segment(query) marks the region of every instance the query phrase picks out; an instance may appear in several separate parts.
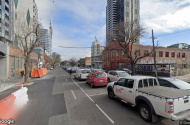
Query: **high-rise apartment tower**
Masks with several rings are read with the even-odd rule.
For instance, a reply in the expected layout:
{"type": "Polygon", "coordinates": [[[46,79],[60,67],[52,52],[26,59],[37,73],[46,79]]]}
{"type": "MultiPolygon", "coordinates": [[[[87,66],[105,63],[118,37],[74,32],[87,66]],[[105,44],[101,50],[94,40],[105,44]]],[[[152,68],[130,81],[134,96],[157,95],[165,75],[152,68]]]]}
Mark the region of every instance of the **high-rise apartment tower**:
{"type": "MultiPolygon", "coordinates": [[[[129,24],[134,24],[136,27],[140,25],[140,4],[139,0],[107,0],[106,15],[106,45],[108,45],[111,40],[116,39],[117,39],[117,30],[121,30],[123,27],[126,32],[127,30],[129,24]],[[120,23],[120,26],[123,25],[122,27],[118,28],[118,26],[120,23]]],[[[122,38],[125,39],[125,38],[126,37],[122,38]]]]}

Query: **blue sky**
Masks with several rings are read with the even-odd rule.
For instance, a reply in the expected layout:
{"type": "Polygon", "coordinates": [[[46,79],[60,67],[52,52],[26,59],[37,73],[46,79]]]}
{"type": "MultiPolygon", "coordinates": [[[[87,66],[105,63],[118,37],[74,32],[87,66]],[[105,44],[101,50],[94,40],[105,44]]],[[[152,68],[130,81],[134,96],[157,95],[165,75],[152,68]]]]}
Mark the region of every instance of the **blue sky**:
{"type": "MultiPolygon", "coordinates": [[[[63,49],[58,46],[85,46],[90,47],[96,36],[98,40],[105,44],[106,28],[106,8],[107,0],[55,0],[54,14],[53,23],[54,32],[53,37],[53,51],[60,53],[63,60],[69,59],[73,57],[78,58],[82,58],[90,55],[90,49],[63,49]]],[[[190,0],[140,0],[141,6],[141,11],[140,9],[141,17],[141,24],[143,24],[147,30],[147,38],[141,39],[141,44],[148,45],[152,45],[150,37],[151,29],[154,29],[156,39],[159,43],[160,46],[167,46],[171,44],[178,43],[190,43],[190,16],[188,16],[190,11],[190,0]]],[[[37,3],[39,10],[39,18],[44,27],[48,29],[51,16],[51,11],[53,0],[38,0],[37,3]]]]}

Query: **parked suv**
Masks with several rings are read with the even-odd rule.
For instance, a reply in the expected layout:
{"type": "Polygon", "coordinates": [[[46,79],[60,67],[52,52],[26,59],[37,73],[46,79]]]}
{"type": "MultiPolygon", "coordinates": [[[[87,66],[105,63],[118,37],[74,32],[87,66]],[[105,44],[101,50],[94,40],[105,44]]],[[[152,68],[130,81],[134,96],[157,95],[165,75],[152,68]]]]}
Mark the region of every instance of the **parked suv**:
{"type": "Polygon", "coordinates": [[[130,76],[129,75],[127,72],[123,71],[119,71],[115,70],[117,71],[112,71],[108,72],[108,82],[117,81],[122,77],[130,76]]]}
{"type": "Polygon", "coordinates": [[[78,69],[74,75],[74,77],[78,79],[79,80],[86,80],[87,78],[87,77],[91,71],[89,70],[91,69],[78,69]]]}

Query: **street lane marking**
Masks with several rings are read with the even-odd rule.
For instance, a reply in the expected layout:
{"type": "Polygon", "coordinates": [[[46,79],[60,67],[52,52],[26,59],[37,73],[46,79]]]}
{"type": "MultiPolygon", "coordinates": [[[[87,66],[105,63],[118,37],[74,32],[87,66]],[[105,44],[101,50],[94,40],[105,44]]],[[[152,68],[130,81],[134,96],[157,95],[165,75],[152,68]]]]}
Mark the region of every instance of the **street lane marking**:
{"type": "Polygon", "coordinates": [[[67,83],[67,78],[66,81],[67,83]]]}
{"type": "Polygon", "coordinates": [[[75,99],[77,99],[72,89],[71,91],[75,99]]]}
{"type": "Polygon", "coordinates": [[[91,97],[93,96],[104,95],[108,93],[101,93],[100,94],[88,95],[91,97]]]}
{"type": "Polygon", "coordinates": [[[72,79],[74,83],[78,86],[83,93],[94,103],[94,102],[90,96],[89,98],[89,96],[77,83],[72,79]]]}
{"type": "MultiPolygon", "coordinates": [[[[114,124],[114,122],[102,109],[96,104],[95,104],[98,109],[105,115],[112,124],[114,124]]],[[[82,90],[84,94],[94,103],[94,102],[90,96],[77,84],[79,83],[76,83],[72,78],[72,80],[81,90],[81,92],[82,90]]]]}
{"type": "Polygon", "coordinates": [[[114,124],[114,121],[101,109],[96,103],[97,108],[109,119],[112,124],[114,124]]]}

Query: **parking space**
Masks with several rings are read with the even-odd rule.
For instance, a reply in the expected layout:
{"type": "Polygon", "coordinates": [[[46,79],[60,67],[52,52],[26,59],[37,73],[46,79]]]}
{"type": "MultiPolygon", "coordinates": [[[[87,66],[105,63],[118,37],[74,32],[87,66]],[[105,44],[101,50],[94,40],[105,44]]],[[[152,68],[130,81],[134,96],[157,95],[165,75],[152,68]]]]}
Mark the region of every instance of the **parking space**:
{"type": "Polygon", "coordinates": [[[99,106],[114,122],[114,124],[125,125],[127,124],[132,125],[148,125],[152,124],[157,125],[178,125],[179,123],[179,121],[172,121],[168,119],[159,118],[159,121],[155,123],[148,123],[141,119],[140,115],[138,113],[138,109],[127,104],[117,99],[113,100],[110,100],[107,95],[107,92],[106,87],[99,87],[91,88],[90,85],[86,84],[86,81],[79,81],[76,79],[74,79],[74,80],[91,98],[94,102],[95,104],[99,105],[99,106]]]}

